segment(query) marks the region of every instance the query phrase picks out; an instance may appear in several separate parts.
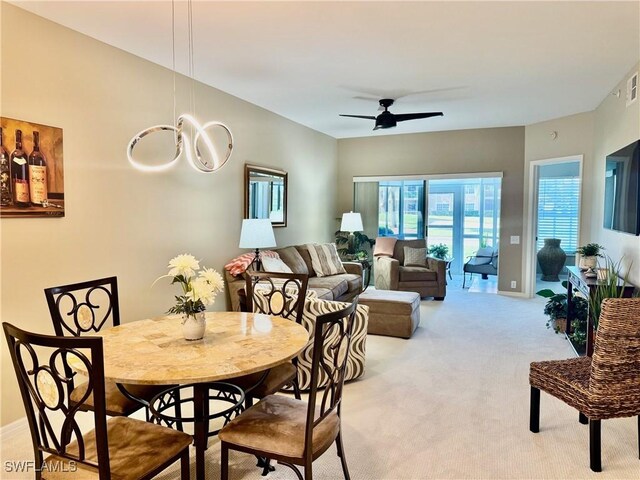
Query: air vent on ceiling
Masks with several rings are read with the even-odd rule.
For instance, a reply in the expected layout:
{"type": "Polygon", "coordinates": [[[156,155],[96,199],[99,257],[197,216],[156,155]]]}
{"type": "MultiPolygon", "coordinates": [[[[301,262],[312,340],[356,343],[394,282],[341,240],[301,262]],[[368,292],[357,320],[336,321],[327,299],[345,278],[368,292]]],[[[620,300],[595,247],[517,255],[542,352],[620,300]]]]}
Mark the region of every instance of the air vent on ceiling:
{"type": "Polygon", "coordinates": [[[637,72],[631,76],[627,81],[626,104],[627,108],[629,106],[638,99],[638,74],[637,72]]]}

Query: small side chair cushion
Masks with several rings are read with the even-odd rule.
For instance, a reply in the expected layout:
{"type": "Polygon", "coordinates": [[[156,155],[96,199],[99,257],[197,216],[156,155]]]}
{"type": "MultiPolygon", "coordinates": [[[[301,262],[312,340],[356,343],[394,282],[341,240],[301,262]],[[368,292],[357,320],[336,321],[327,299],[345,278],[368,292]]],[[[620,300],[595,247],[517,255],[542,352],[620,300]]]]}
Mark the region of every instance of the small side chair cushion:
{"type": "Polygon", "coordinates": [[[321,277],[339,274],[345,274],[346,272],[338,255],[335,245],[330,243],[326,244],[308,244],[307,248],[309,252],[314,270],[317,276],[321,277]]]}
{"type": "MultiPolygon", "coordinates": [[[[292,458],[302,458],[304,447],[306,419],[308,407],[307,402],[280,395],[270,395],[265,398],[232,420],[219,434],[219,438],[223,441],[233,445],[245,447],[267,453],[271,453],[292,458]]],[[[339,419],[335,410],[314,429],[312,452],[321,452],[327,449],[336,438],[340,427],[339,419]]]]}
{"type": "Polygon", "coordinates": [[[493,248],[489,247],[484,247],[479,249],[476,253],[474,257],[469,260],[469,265],[482,265],[491,263],[493,258],[494,252],[493,248]]]}
{"type": "Polygon", "coordinates": [[[294,272],[279,258],[273,258],[268,256],[261,258],[262,265],[265,272],[291,273],[294,272]]]}
{"type": "Polygon", "coordinates": [[[416,266],[427,267],[427,255],[426,248],[413,248],[404,246],[404,266],[416,266]]]}
{"type": "MultiPolygon", "coordinates": [[[[143,478],[153,472],[173,457],[177,455],[192,442],[192,437],[188,434],[150,423],[125,417],[115,417],[108,420],[107,427],[111,476],[112,480],[143,478]]],[[[75,478],[79,480],[84,480],[91,477],[88,466],[83,466],[76,472],[72,472],[68,460],[52,455],[47,458],[47,462],[59,461],[63,464],[67,464],[66,472],[43,472],[43,479],[49,480],[68,479],[75,478]]],[[[95,433],[93,430],[83,435],[86,459],[97,463],[97,455],[95,433]]],[[[78,454],[78,444],[74,441],[68,447],[68,452],[74,455],[78,454]]]]}
{"type": "MultiPolygon", "coordinates": [[[[118,388],[115,382],[109,381],[105,381],[105,403],[107,415],[114,416],[129,415],[142,407],[140,403],[134,401],[124,396],[118,388]]],[[[153,396],[163,390],[166,386],[125,385],[125,388],[133,395],[146,400],[150,400],[153,396]]],[[[71,403],[75,404],[84,397],[87,387],[86,382],[76,386],[70,396],[71,403]]],[[[93,392],[84,402],[81,410],[93,410],[93,392]]]]}

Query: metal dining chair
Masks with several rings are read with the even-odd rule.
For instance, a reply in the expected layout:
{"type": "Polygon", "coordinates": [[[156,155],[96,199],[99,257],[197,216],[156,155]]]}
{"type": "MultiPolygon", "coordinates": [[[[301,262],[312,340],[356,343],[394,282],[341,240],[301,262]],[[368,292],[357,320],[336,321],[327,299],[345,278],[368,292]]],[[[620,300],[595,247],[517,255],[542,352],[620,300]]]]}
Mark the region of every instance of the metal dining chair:
{"type": "Polygon", "coordinates": [[[7,323],[2,323],[27,416],[33,443],[35,464],[39,466],[35,474],[36,479],[82,478],[117,479],[149,479],[180,459],[182,480],[189,480],[189,446],[192,440],[187,434],[154,424],[121,416],[107,419],[102,337],[68,337],[43,335],[27,332],[7,323]],[[73,363],[81,365],[88,373],[88,380],[82,397],[71,403],[69,394],[73,387],[73,363]],[[90,397],[92,402],[94,429],[83,432],[77,422],[76,414],[90,397]]]}
{"type": "MultiPolygon", "coordinates": [[[[120,316],[118,296],[117,277],[109,277],[95,280],[44,289],[44,291],[56,335],[79,337],[86,334],[95,334],[103,328],[120,325],[120,316]]],[[[105,385],[106,411],[109,416],[127,416],[140,409],[143,405],[148,406],[148,400],[168,386],[124,385],[124,392],[115,382],[107,381],[105,385]]],[[[71,377],[70,401],[73,406],[84,396],[89,383],[85,382],[75,386],[73,377],[71,377]]],[[[80,410],[93,410],[93,398],[91,394],[86,400],[80,404],[80,410]]]]}
{"type": "Polygon", "coordinates": [[[315,327],[312,366],[311,388],[307,402],[283,395],[269,395],[234,419],[220,431],[221,449],[221,480],[229,480],[229,449],[275,460],[292,469],[299,479],[311,480],[312,476],[312,462],[320,457],[335,441],[345,480],[350,479],[341,436],[341,403],[349,348],[357,306],[357,297],[352,304],[341,310],[318,316],[315,327]],[[328,382],[322,395],[317,395],[321,375],[326,375],[328,382]],[[304,476],[297,467],[304,466],[304,476]],[[324,352],[331,352],[327,357],[324,352]]]}

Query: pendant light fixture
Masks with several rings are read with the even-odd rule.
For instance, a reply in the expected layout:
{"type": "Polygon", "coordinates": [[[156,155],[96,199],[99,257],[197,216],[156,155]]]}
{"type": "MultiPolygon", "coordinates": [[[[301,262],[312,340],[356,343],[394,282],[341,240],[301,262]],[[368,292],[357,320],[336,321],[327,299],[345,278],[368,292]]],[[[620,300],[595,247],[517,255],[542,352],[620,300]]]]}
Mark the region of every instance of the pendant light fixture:
{"type": "MultiPolygon", "coordinates": [[[[143,171],[162,171],[170,168],[177,163],[184,151],[188,162],[197,172],[210,173],[215,172],[225,165],[231,155],[233,147],[233,138],[230,129],[223,123],[216,121],[211,121],[201,125],[196,119],[193,114],[187,113],[182,114],[176,118],[176,73],[175,50],[175,0],[172,0],[172,58],[173,80],[173,115],[176,120],[176,125],[156,125],[143,130],[136,134],[129,142],[127,149],[127,156],[130,163],[136,168],[143,171]],[[166,163],[158,165],[146,165],[136,160],[133,154],[135,146],[145,137],[153,133],[164,131],[173,131],[175,140],[176,150],[174,158],[166,163]],[[213,142],[207,134],[207,130],[214,127],[222,128],[226,134],[228,142],[225,158],[221,159],[218,155],[213,142]],[[191,133],[196,132],[192,141],[186,128],[190,126],[191,133]],[[208,157],[201,155],[203,151],[208,153],[208,157]]],[[[191,113],[195,112],[193,53],[193,21],[192,0],[188,0],[188,76],[190,80],[190,99],[191,113]]]]}

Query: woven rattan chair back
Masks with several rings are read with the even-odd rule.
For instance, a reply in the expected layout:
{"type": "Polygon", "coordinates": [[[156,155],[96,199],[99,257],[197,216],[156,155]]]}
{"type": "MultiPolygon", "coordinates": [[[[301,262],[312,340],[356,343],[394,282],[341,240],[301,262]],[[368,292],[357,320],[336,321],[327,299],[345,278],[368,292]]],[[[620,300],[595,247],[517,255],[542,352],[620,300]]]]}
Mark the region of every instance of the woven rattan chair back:
{"type": "Polygon", "coordinates": [[[619,412],[615,412],[615,416],[638,415],[640,410],[640,298],[611,298],[603,301],[595,343],[591,366],[590,383],[590,392],[596,397],[602,397],[610,401],[616,399],[615,403],[620,405],[619,412]]]}
{"type": "Polygon", "coordinates": [[[311,373],[311,388],[308,399],[308,407],[305,434],[305,455],[312,456],[312,447],[313,431],[331,412],[336,411],[340,416],[340,411],[347,360],[356,313],[358,298],[356,297],[351,305],[341,310],[317,316],[315,327],[311,373]],[[318,390],[321,369],[326,375],[328,380],[323,392],[319,395],[318,390]]]}
{"type": "Polygon", "coordinates": [[[304,306],[308,285],[308,274],[295,274],[268,272],[247,272],[245,275],[247,302],[248,311],[270,315],[278,316],[296,321],[298,324],[302,324],[304,306]]]}
{"type": "Polygon", "coordinates": [[[86,334],[93,334],[101,330],[105,326],[119,326],[120,318],[117,283],[116,276],[95,280],[62,286],[48,288],[44,290],[49,310],[56,334],[60,336],[66,335],[79,336],[86,334]]]}
{"type": "MultiPolygon", "coordinates": [[[[85,337],[81,338],[41,335],[27,332],[7,323],[2,323],[20,389],[31,433],[36,466],[43,466],[43,454],[52,454],[62,459],[98,468],[100,480],[108,480],[110,476],[109,453],[107,437],[102,339],[98,337],[85,337]],[[85,455],[86,442],[75,418],[81,402],[73,406],[69,404],[69,391],[74,383],[67,373],[69,362],[78,362],[88,373],[88,385],[83,401],[93,394],[97,462],[87,459],[85,455]],[[77,442],[77,448],[67,449],[71,442],[77,442]]],[[[36,479],[41,478],[41,472],[37,470],[36,479]]],[[[52,464],[52,469],[61,466],[52,464]]]]}

